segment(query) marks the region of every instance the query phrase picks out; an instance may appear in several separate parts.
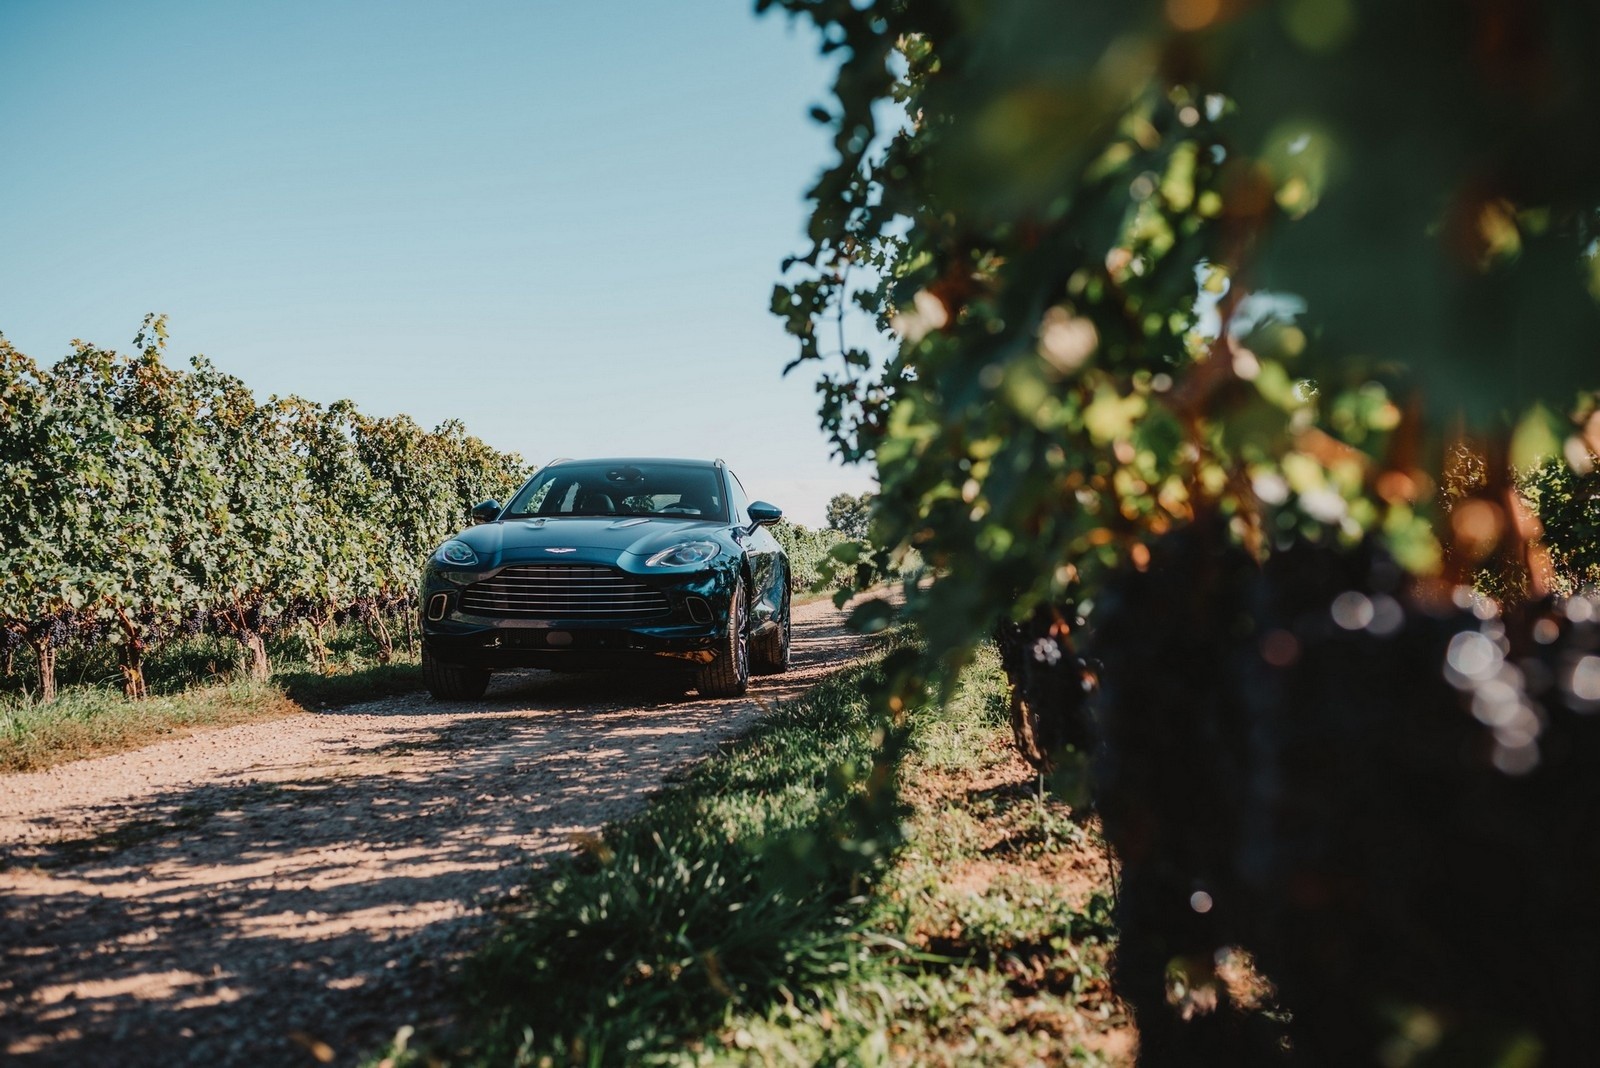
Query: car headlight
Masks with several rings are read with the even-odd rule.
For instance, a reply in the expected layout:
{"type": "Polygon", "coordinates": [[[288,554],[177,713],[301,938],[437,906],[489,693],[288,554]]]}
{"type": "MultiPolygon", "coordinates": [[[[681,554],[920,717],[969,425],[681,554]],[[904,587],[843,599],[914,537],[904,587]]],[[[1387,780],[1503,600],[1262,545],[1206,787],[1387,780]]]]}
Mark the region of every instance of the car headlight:
{"type": "Polygon", "coordinates": [[[703,563],[714,558],[719,553],[719,546],[713,541],[690,541],[677,544],[653,555],[646,560],[646,565],[651,567],[662,566],[689,566],[703,563]]]}
{"type": "Polygon", "coordinates": [[[444,543],[437,551],[436,556],[440,561],[455,565],[474,565],[478,563],[478,557],[475,551],[463,541],[453,539],[444,543]]]}

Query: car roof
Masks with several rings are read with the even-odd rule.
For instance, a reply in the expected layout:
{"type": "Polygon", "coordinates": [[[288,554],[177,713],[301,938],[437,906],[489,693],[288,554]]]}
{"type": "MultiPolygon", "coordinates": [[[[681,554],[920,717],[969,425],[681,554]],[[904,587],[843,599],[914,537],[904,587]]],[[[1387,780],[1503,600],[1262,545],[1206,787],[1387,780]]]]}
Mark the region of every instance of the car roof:
{"type": "Polygon", "coordinates": [[[726,467],[721,459],[712,460],[664,457],[608,457],[576,458],[564,457],[548,462],[545,467],[570,464],[613,464],[617,465],[660,464],[671,464],[712,468],[726,467]]]}

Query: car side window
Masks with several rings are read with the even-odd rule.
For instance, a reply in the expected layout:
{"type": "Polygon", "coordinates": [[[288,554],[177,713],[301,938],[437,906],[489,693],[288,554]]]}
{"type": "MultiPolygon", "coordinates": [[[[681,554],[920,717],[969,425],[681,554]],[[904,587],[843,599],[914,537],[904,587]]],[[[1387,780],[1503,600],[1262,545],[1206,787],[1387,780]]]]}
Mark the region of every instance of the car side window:
{"type": "Polygon", "coordinates": [[[737,477],[731,470],[726,470],[729,485],[731,510],[733,523],[746,527],[750,522],[748,511],[749,500],[745,491],[737,477]]]}

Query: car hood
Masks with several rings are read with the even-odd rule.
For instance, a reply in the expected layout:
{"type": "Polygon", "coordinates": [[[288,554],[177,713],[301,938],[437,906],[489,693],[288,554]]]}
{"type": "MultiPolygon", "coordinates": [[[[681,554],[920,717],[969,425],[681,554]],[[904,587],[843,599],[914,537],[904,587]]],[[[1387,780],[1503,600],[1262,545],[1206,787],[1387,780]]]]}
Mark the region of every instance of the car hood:
{"type": "Polygon", "coordinates": [[[627,555],[643,559],[682,541],[698,538],[715,541],[731,550],[730,528],[723,523],[665,517],[629,517],[625,516],[503,520],[471,527],[456,536],[475,550],[488,568],[534,559],[577,563],[619,559],[627,555]],[[568,549],[570,553],[552,553],[553,549],[568,549]]]}

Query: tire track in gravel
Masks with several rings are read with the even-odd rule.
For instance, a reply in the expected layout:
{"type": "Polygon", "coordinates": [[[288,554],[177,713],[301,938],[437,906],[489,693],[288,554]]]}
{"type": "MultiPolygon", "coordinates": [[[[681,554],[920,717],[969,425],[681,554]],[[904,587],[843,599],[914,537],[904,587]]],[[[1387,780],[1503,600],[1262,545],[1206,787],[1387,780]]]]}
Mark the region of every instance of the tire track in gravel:
{"type": "Polygon", "coordinates": [[[352,1064],[406,1020],[432,1019],[442,1011],[446,967],[489,920],[484,910],[580,837],[638,808],[664,780],[753,724],[764,705],[794,697],[866,650],[865,641],[843,629],[843,613],[823,601],[794,608],[793,668],[786,675],[754,678],[748,697],[731,701],[695,701],[626,675],[560,675],[529,671],[498,676],[481,702],[435,703],[422,694],[189,735],[142,749],[0,780],[0,1052],[23,1065],[123,1065],[314,1064],[331,1049],[334,1063],[352,1064]]]}

